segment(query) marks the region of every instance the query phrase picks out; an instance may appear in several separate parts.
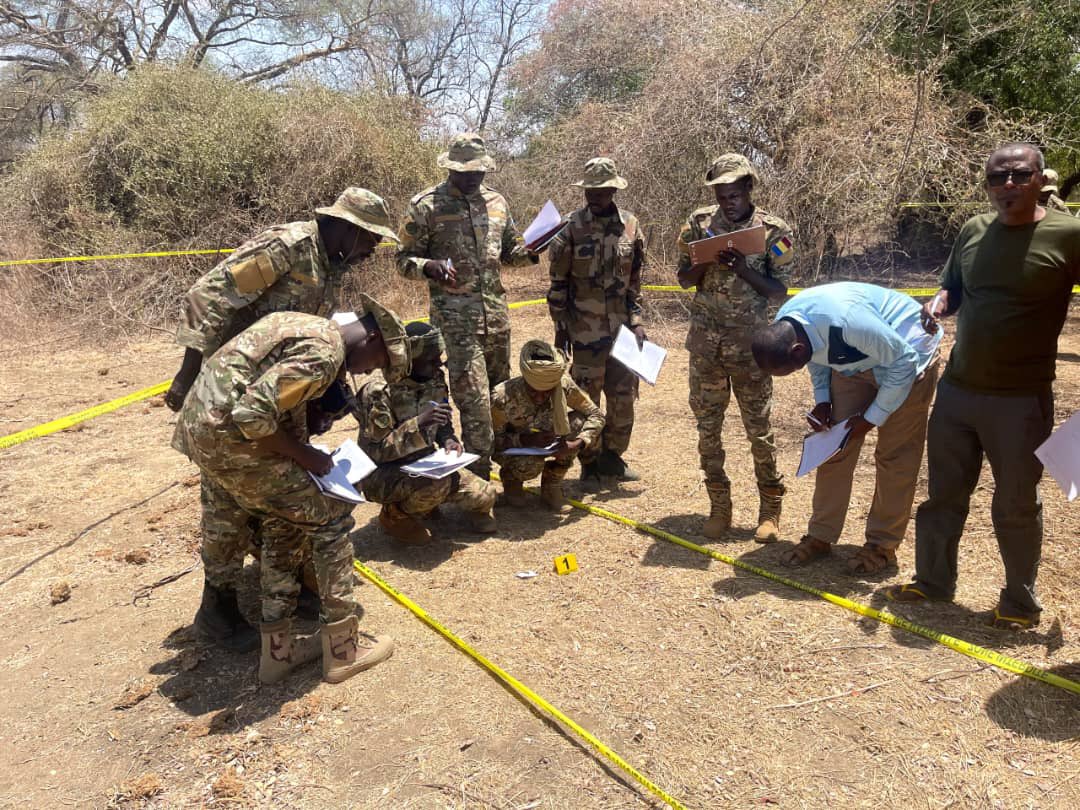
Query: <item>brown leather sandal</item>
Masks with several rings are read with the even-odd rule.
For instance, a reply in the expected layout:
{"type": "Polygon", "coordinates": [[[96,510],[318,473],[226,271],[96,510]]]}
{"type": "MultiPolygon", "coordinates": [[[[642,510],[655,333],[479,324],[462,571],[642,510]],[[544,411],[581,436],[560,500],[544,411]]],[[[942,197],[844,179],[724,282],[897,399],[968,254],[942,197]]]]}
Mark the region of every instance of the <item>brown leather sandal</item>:
{"type": "Polygon", "coordinates": [[[883,548],[874,544],[868,543],[858,549],[852,557],[847,560],[846,569],[851,574],[873,575],[897,566],[896,551],[892,549],[883,548]]]}
{"type": "Polygon", "coordinates": [[[794,567],[805,565],[816,559],[829,555],[832,551],[832,545],[809,535],[803,535],[798,544],[784,553],[780,559],[783,564],[794,567]]]}

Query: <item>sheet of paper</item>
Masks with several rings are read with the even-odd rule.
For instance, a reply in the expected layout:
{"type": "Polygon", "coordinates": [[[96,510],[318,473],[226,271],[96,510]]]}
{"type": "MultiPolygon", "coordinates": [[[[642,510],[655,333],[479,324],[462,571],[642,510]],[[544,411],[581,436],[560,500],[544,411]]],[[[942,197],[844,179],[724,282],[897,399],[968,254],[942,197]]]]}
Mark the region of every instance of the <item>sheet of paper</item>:
{"type": "Polygon", "coordinates": [[[621,326],[612,349],[611,356],[650,385],[655,385],[660,371],[668,352],[658,345],[646,340],[643,346],[639,351],[636,336],[625,326],[621,326]]]}
{"type": "Polygon", "coordinates": [[[546,456],[552,454],[558,446],[558,442],[554,442],[545,447],[537,448],[521,447],[508,449],[502,452],[506,455],[527,456],[546,456]]]}
{"type": "Polygon", "coordinates": [[[528,249],[536,251],[548,243],[561,229],[565,223],[552,201],[548,200],[542,208],[537,216],[524,231],[523,239],[528,249]]]}
{"type": "Polygon", "coordinates": [[[1057,482],[1069,501],[1073,501],[1080,493],[1080,412],[1077,412],[1056,429],[1035,451],[1035,455],[1043,464],[1047,471],[1057,482]]]}
{"type": "Polygon", "coordinates": [[[356,484],[376,469],[377,465],[360,449],[354,440],[346,439],[332,455],[336,466],[342,467],[345,476],[351,484],[356,484]]]}
{"type": "Polygon", "coordinates": [[[335,312],[331,317],[332,320],[340,326],[345,326],[360,320],[354,312],[345,311],[343,312],[335,312]]]}
{"type": "Polygon", "coordinates": [[[420,476],[435,479],[441,479],[474,462],[479,459],[479,455],[465,452],[459,456],[455,453],[449,453],[440,448],[429,455],[401,467],[401,471],[414,476],[420,476]]]}
{"type": "Polygon", "coordinates": [[[804,476],[837,454],[844,446],[850,433],[845,421],[835,425],[827,431],[813,432],[804,439],[802,454],[796,477],[804,476]]]}
{"type": "Polygon", "coordinates": [[[691,262],[695,265],[713,262],[720,251],[734,247],[747,256],[764,253],[766,249],[766,230],[764,224],[753,227],[726,233],[689,243],[691,262]]]}

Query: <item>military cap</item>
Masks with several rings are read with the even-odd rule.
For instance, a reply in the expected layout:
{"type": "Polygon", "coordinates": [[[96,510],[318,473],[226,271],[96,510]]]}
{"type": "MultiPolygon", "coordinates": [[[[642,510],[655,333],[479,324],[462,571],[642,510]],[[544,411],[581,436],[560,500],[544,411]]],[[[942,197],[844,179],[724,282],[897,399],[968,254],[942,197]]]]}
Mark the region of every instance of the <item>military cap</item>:
{"type": "Polygon", "coordinates": [[[387,204],[382,198],[369,190],[357,187],[349,187],[340,195],[332,206],[314,209],[317,215],[333,217],[344,220],[362,229],[394,242],[399,242],[394,230],[390,227],[391,223],[387,204]]]}
{"type": "Polygon", "coordinates": [[[725,153],[714,160],[706,174],[705,185],[715,185],[733,183],[744,177],[751,177],[756,184],[759,180],[755,168],[745,156],[735,153],[725,153]]]}
{"type": "Polygon", "coordinates": [[[1060,178],[1058,172],[1052,169],[1047,168],[1043,172],[1044,181],[1042,187],[1042,191],[1048,191],[1056,194],[1060,192],[1059,188],[1060,178]]]}
{"type": "Polygon", "coordinates": [[[490,172],[496,170],[496,164],[487,151],[484,140],[480,135],[473,133],[463,133],[454,137],[447,152],[440,154],[437,160],[437,164],[440,168],[462,172],[490,172]]]}
{"type": "Polygon", "coordinates": [[[356,314],[362,318],[368,314],[373,316],[386,348],[390,361],[390,367],[384,370],[384,376],[388,379],[401,379],[411,373],[411,355],[405,327],[397,315],[392,311],[384,307],[367,294],[361,293],[356,314]]]}
{"type": "Polygon", "coordinates": [[[414,321],[406,325],[405,329],[409,345],[411,360],[415,360],[430,351],[436,351],[440,356],[445,353],[445,344],[440,330],[424,322],[414,321]]]}
{"type": "Polygon", "coordinates": [[[586,163],[582,179],[572,184],[573,186],[587,189],[592,188],[603,188],[626,189],[627,181],[618,174],[613,160],[605,157],[595,157],[586,163]]]}

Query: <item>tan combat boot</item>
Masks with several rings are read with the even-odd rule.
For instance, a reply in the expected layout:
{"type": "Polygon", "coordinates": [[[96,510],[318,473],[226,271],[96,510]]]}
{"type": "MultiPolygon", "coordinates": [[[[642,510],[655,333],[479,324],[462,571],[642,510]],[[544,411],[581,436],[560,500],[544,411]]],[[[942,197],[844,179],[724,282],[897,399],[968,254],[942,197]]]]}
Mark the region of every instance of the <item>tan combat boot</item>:
{"type": "Polygon", "coordinates": [[[540,495],[543,502],[548,509],[558,514],[563,514],[569,512],[571,508],[564,498],[562,484],[567,472],[567,468],[547,462],[542,473],[540,495]]]}
{"type": "Polygon", "coordinates": [[[725,538],[731,528],[732,520],[732,506],[729,483],[713,483],[705,482],[710,501],[710,514],[704,523],[702,532],[705,537],[712,540],[717,540],[725,538]]]}
{"type": "Polygon", "coordinates": [[[383,635],[375,636],[359,630],[359,620],[354,614],[339,621],[323,624],[321,636],[322,640],[323,672],[324,680],[330,683],[339,683],[389,658],[395,646],[391,637],[383,635]]]}
{"type": "Polygon", "coordinates": [[[304,638],[294,638],[291,633],[291,622],[288,618],[270,623],[262,623],[260,628],[262,645],[258,676],[260,681],[265,684],[277,683],[284,679],[292,669],[317,658],[320,653],[319,632],[304,638]]]}
{"type": "Polygon", "coordinates": [[[528,499],[524,491],[523,485],[523,481],[515,479],[503,474],[502,477],[503,491],[501,499],[502,503],[507,506],[517,508],[528,506],[528,499]]]}
{"type": "Polygon", "coordinates": [[[384,504],[379,516],[379,521],[384,531],[401,544],[418,546],[430,543],[432,539],[431,532],[417,520],[403,511],[397,504],[384,504]]]}
{"type": "Polygon", "coordinates": [[[759,487],[760,499],[758,525],[754,537],[755,542],[763,544],[773,543],[779,541],[779,522],[781,514],[782,498],[785,491],[783,487],[759,487]]]}

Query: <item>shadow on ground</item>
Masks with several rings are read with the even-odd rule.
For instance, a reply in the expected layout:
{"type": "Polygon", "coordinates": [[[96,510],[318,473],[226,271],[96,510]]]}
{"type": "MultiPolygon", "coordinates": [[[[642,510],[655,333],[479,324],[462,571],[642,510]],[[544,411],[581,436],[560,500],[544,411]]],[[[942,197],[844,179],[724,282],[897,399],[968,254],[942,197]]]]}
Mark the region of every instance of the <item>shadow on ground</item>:
{"type": "MultiPolygon", "coordinates": [[[[1002,687],[986,700],[985,709],[989,718],[998,725],[1023,735],[1053,742],[1076,740],[1080,734],[1080,695],[1025,677],[1017,676],[1014,680],[1002,687]]],[[[1075,681],[1080,681],[1080,662],[1048,669],[1050,673],[1075,681]]]]}

